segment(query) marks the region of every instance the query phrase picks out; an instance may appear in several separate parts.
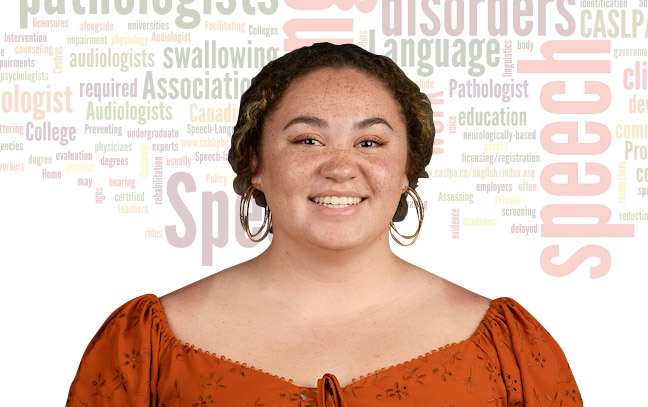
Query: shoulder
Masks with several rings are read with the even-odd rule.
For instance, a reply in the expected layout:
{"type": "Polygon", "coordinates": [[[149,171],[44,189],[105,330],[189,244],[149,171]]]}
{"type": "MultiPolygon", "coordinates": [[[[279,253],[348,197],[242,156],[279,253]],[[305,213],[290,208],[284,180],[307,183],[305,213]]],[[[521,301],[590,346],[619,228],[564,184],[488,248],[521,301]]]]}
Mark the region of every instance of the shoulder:
{"type": "Polygon", "coordinates": [[[530,312],[514,299],[509,297],[498,297],[491,301],[490,305],[480,325],[479,329],[483,331],[483,346],[495,351],[501,355],[508,353],[516,357],[513,353],[525,352],[540,345],[546,345],[557,346],[546,330],[530,312]]]}
{"type": "Polygon", "coordinates": [[[128,301],[120,306],[111,313],[102,326],[99,332],[108,328],[116,326],[120,327],[122,331],[127,331],[137,326],[142,322],[150,321],[160,313],[158,298],[153,294],[144,294],[128,301]]]}
{"type": "Polygon", "coordinates": [[[452,319],[461,333],[461,337],[471,337],[479,327],[488,313],[492,310],[493,301],[489,298],[483,296],[446,280],[444,291],[442,298],[447,307],[447,314],[452,315],[452,319]]]}
{"type": "Polygon", "coordinates": [[[151,378],[157,376],[157,360],[160,349],[171,343],[163,327],[164,315],[157,297],[151,294],[146,294],[128,301],[112,312],[99,329],[87,347],[79,364],[78,370],[68,395],[68,406],[107,405],[117,405],[142,406],[147,405],[148,389],[151,383],[151,378]]]}
{"type": "Polygon", "coordinates": [[[105,320],[93,338],[86,350],[86,353],[96,347],[111,347],[130,346],[129,343],[133,341],[140,341],[153,336],[158,336],[165,331],[166,319],[161,305],[158,298],[153,294],[145,294],[132,299],[124,303],[112,312],[105,320]]]}
{"type": "Polygon", "coordinates": [[[492,300],[423,269],[419,269],[416,284],[424,288],[426,297],[437,307],[458,317],[462,317],[473,320],[477,317],[479,321],[490,308],[492,300]]]}
{"type": "Polygon", "coordinates": [[[492,301],[487,320],[491,329],[496,329],[496,328],[513,330],[512,334],[520,336],[522,332],[530,333],[533,332],[540,333],[544,332],[548,333],[536,318],[524,307],[518,302],[512,298],[508,297],[499,297],[492,301]]]}
{"type": "Polygon", "coordinates": [[[195,338],[200,333],[206,330],[199,328],[219,325],[223,322],[223,318],[234,314],[240,299],[241,293],[249,292],[243,273],[237,272],[238,266],[223,270],[174,291],[159,298],[160,306],[164,311],[166,323],[177,338],[195,338]]]}
{"type": "Polygon", "coordinates": [[[500,355],[521,360],[532,355],[545,355],[566,365],[566,357],[556,340],[536,317],[517,301],[509,297],[500,297],[493,300],[492,305],[484,320],[483,325],[486,334],[491,338],[499,338],[493,342],[493,346],[500,355]]]}
{"type": "Polygon", "coordinates": [[[476,316],[483,317],[490,308],[493,300],[446,280],[443,280],[443,297],[444,301],[455,309],[457,313],[467,316],[476,316]]]}
{"type": "Polygon", "coordinates": [[[582,398],[566,357],[562,349],[553,337],[533,315],[515,300],[509,297],[500,297],[495,299],[483,323],[483,333],[476,340],[477,345],[484,350],[495,365],[499,365],[510,399],[520,402],[533,401],[540,405],[539,400],[553,400],[569,406],[582,406],[582,398]]]}
{"type": "Polygon", "coordinates": [[[416,278],[414,282],[414,287],[420,287],[424,313],[431,316],[435,331],[443,331],[447,337],[459,340],[471,337],[477,330],[492,307],[492,300],[425,270],[417,268],[416,278]]]}
{"type": "Polygon", "coordinates": [[[192,309],[207,308],[213,305],[213,300],[225,298],[230,294],[250,287],[252,280],[248,273],[249,269],[248,262],[244,262],[205,277],[160,297],[159,300],[163,306],[167,315],[182,313],[192,309]]]}

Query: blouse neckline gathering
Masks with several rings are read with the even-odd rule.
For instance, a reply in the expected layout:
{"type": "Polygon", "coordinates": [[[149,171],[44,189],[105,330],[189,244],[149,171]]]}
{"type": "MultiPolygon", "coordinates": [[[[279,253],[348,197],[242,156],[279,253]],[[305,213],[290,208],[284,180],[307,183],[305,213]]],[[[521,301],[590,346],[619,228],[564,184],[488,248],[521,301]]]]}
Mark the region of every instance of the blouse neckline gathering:
{"type": "MultiPolygon", "coordinates": [[[[250,369],[268,375],[275,379],[280,380],[301,391],[306,390],[313,391],[317,390],[317,387],[303,386],[297,386],[292,378],[287,378],[250,366],[245,362],[234,361],[224,355],[218,355],[202,348],[197,348],[197,351],[195,345],[188,342],[183,342],[175,336],[168,323],[167,316],[160,300],[155,294],[148,294],[158,309],[162,317],[161,319],[162,327],[172,343],[179,344],[188,350],[192,349],[211,358],[217,359],[223,362],[250,369]]],[[[424,353],[412,358],[390,366],[386,368],[384,367],[352,379],[351,382],[341,387],[342,392],[348,390],[351,386],[365,381],[381,372],[388,371],[434,354],[440,351],[465,344],[471,341],[485,329],[488,318],[495,310],[495,306],[498,302],[508,299],[505,297],[499,297],[491,300],[488,309],[482,318],[475,331],[467,338],[458,342],[453,342],[424,353]]]]}

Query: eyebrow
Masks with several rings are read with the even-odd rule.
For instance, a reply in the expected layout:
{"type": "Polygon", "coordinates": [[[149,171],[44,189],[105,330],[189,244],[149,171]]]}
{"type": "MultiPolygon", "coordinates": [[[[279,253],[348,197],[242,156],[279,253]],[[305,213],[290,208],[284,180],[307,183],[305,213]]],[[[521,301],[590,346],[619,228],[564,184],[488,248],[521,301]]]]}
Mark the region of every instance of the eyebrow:
{"type": "Polygon", "coordinates": [[[377,124],[382,124],[386,126],[391,130],[393,130],[393,129],[389,123],[385,120],[379,117],[374,117],[372,118],[368,118],[354,124],[353,129],[355,130],[367,128],[377,124]]]}
{"type": "Polygon", "coordinates": [[[316,127],[324,128],[328,128],[328,123],[324,120],[316,117],[310,116],[300,116],[293,119],[285,126],[283,130],[285,130],[290,127],[294,125],[302,123],[305,124],[312,125],[316,127]]]}
{"type": "MultiPolygon", "coordinates": [[[[322,128],[327,128],[329,127],[328,123],[324,120],[313,116],[300,116],[293,119],[285,126],[283,130],[285,130],[294,125],[299,124],[304,124],[311,125],[322,128]]],[[[364,129],[378,124],[382,124],[386,126],[391,130],[393,130],[392,126],[388,122],[382,118],[378,117],[374,117],[365,119],[355,123],[354,124],[352,129],[355,130],[364,129]]]]}

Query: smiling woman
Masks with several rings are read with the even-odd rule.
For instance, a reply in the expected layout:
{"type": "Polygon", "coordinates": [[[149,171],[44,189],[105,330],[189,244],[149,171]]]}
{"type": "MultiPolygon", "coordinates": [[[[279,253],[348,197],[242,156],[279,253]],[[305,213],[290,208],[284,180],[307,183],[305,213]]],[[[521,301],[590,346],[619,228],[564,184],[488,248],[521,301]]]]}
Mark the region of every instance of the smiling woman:
{"type": "Polygon", "coordinates": [[[295,245],[287,239],[313,244],[315,248],[338,249],[349,249],[357,247],[382,253],[388,248],[384,232],[395,213],[402,193],[409,184],[406,174],[407,150],[407,135],[405,121],[398,105],[384,85],[374,83],[373,79],[353,68],[323,68],[294,80],[272,112],[264,119],[259,159],[252,155],[252,164],[259,169],[250,181],[263,193],[268,206],[272,209],[274,238],[285,244],[295,245]],[[347,204],[347,199],[360,201],[353,205],[347,204]]]}
{"type": "MultiPolygon", "coordinates": [[[[398,258],[390,249],[388,233],[407,213],[406,195],[414,196],[420,229],[424,211],[415,189],[430,160],[435,132],[429,100],[392,61],[352,45],[315,44],[292,52],[268,64],[254,80],[242,99],[229,157],[237,176],[234,189],[242,196],[241,217],[243,227],[256,242],[272,229],[273,239],[268,249],[256,258],[217,273],[160,298],[150,293],[127,302],[108,318],[86,350],[70,391],[67,405],[190,406],[226,405],[231,406],[324,406],[411,405],[582,406],[581,397],[562,349],[540,323],[516,301],[505,296],[491,301],[398,258]],[[247,210],[252,198],[267,211],[263,227],[253,234],[247,222],[247,210]]],[[[415,240],[419,231],[405,239],[415,240]]]]}

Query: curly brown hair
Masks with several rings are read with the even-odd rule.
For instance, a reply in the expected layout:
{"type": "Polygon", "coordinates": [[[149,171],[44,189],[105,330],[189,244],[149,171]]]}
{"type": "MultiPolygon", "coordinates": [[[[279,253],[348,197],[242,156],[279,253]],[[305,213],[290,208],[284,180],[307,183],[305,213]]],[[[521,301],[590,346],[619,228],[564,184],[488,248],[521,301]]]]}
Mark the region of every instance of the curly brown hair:
{"type": "MultiPolygon", "coordinates": [[[[257,172],[261,164],[262,132],[264,119],[271,113],[292,81],[309,73],[322,68],[353,68],[380,80],[392,93],[395,100],[399,103],[406,123],[408,148],[406,171],[410,187],[416,189],[419,178],[429,177],[425,169],[431,159],[435,133],[431,104],[428,98],[389,57],[373,54],[354,44],[334,45],[330,43],[316,43],[312,45],[296,49],[269,63],[252,79],[250,87],[242,94],[238,118],[232,137],[228,160],[237,175],[233,184],[235,192],[242,196],[251,184],[251,179],[257,172]],[[256,157],[256,167],[252,167],[252,157],[256,157]]],[[[401,197],[398,208],[393,218],[394,222],[403,220],[407,213],[406,192],[401,197]]],[[[265,197],[261,191],[255,190],[253,194],[255,201],[262,207],[266,206],[265,197]]]]}

